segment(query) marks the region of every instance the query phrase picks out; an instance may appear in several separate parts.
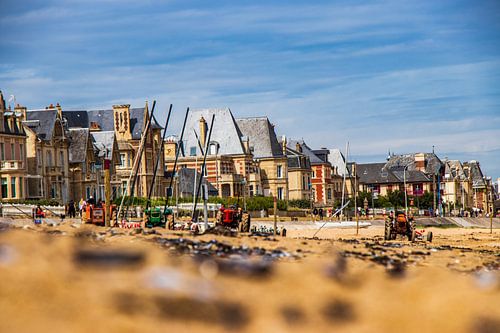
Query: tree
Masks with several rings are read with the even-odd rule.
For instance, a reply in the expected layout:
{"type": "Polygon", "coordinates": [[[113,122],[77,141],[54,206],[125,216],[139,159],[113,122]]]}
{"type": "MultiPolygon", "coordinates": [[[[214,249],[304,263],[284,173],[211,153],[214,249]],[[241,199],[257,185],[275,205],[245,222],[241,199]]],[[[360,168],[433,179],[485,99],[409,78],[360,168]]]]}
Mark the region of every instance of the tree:
{"type": "Polygon", "coordinates": [[[393,191],[388,191],[387,196],[387,197],[389,201],[394,207],[396,209],[399,207],[404,207],[405,205],[405,199],[404,192],[397,190],[393,191]]]}

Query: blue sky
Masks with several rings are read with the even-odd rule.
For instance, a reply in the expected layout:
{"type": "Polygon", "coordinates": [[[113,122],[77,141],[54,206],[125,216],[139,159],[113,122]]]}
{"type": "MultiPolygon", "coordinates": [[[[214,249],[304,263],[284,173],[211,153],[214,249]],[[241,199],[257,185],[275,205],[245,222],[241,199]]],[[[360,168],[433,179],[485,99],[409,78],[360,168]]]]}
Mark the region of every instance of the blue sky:
{"type": "Polygon", "coordinates": [[[0,6],[0,89],[7,95],[15,95],[18,102],[31,108],[39,108],[59,101],[65,109],[110,108],[112,104],[127,103],[137,106],[155,98],[163,120],[170,102],[174,104],[172,131],[178,131],[186,107],[230,107],[236,117],[267,115],[276,126],[277,134],[296,138],[303,138],[313,147],[344,147],[349,140],[352,154],[359,162],[384,160],[388,149],[397,153],[436,150],[439,156],[465,160],[478,159],[487,175],[500,178],[500,6],[498,1],[244,1],[82,1],[21,1],[1,0],[0,6]]]}

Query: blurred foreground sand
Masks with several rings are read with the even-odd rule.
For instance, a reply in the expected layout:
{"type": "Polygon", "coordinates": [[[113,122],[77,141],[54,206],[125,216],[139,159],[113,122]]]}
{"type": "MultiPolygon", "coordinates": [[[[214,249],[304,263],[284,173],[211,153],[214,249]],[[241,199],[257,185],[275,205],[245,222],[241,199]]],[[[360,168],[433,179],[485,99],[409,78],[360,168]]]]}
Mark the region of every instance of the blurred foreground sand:
{"type": "Polygon", "coordinates": [[[52,227],[47,226],[7,229],[0,232],[0,332],[214,332],[218,331],[263,332],[500,332],[500,229],[490,235],[488,230],[470,229],[432,229],[435,238],[432,244],[420,242],[412,244],[404,240],[387,243],[383,241],[383,227],[362,228],[358,236],[355,229],[323,230],[313,239],[314,230],[290,230],[287,238],[238,236],[230,237],[214,235],[192,236],[187,233],[156,229],[156,234],[134,234],[127,230],[105,228],[86,225],[76,228],[65,223],[52,227]],[[205,254],[213,254],[201,258],[192,254],[196,245],[181,242],[182,247],[174,247],[179,237],[197,242],[215,240],[211,243],[203,243],[205,254]],[[96,253],[110,253],[101,261],[91,256],[96,253]],[[116,253],[130,255],[113,260],[116,253]],[[227,253],[216,252],[216,248],[225,248],[227,253]],[[170,244],[161,239],[173,239],[170,244]]]}

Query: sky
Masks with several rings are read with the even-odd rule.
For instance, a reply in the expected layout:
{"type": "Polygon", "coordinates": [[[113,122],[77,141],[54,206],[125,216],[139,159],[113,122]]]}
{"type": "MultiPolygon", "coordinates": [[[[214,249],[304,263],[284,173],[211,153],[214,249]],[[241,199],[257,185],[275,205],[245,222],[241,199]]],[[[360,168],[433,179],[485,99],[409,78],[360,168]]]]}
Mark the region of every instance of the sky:
{"type": "Polygon", "coordinates": [[[174,105],[171,125],[168,132],[179,133],[186,107],[230,107],[235,117],[268,116],[278,135],[304,140],[312,147],[345,148],[346,142],[350,145],[350,156],[358,162],[384,162],[388,150],[397,154],[434,151],[443,159],[479,160],[484,173],[495,178],[500,177],[500,4],[497,0],[441,1],[357,1],[202,1],[52,0],[36,1],[0,0],[0,88],[6,96],[15,95],[16,102],[31,108],[41,108],[58,101],[64,109],[110,108],[114,104],[130,104],[137,108],[156,99],[158,120],[163,123],[170,103],[174,105]]]}

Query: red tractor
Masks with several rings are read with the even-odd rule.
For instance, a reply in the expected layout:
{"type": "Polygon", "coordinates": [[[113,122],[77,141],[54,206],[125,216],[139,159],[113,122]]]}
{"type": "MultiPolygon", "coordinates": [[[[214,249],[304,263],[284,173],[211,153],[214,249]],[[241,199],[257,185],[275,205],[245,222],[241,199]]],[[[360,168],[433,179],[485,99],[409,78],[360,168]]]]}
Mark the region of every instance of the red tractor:
{"type": "Polygon", "coordinates": [[[237,229],[241,232],[250,232],[250,216],[248,212],[244,212],[241,207],[235,206],[231,206],[230,208],[226,208],[222,206],[217,214],[217,218],[216,225],[226,227],[224,228],[237,229]]]}
{"type": "Polygon", "coordinates": [[[398,234],[399,235],[407,236],[409,241],[415,241],[416,236],[416,232],[414,226],[413,217],[407,217],[404,212],[399,211],[394,215],[392,211],[385,221],[385,231],[384,240],[395,240],[398,234]]]}

